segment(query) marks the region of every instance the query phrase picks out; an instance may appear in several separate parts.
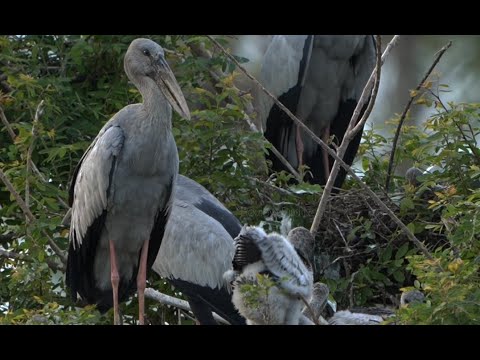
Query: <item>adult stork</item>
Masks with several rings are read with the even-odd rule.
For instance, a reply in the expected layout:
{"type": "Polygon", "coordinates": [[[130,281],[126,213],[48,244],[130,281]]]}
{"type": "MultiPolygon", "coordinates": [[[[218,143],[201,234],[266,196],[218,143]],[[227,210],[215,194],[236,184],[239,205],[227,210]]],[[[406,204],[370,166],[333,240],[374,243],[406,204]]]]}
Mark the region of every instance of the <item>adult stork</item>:
{"type": "Polygon", "coordinates": [[[245,325],[245,320],[234,307],[231,300],[232,295],[229,285],[223,278],[223,274],[232,268],[232,262],[235,250],[233,238],[237,236],[241,229],[241,225],[237,218],[217,199],[201,185],[185,176],[179,175],[177,181],[172,210],[165,232],[161,247],[156,260],[152,268],[155,272],[167,280],[185,295],[198,322],[202,325],[212,325],[217,324],[212,315],[213,310],[233,325],[245,325]]]}
{"type": "Polygon", "coordinates": [[[274,233],[267,235],[261,227],[244,227],[236,239],[233,269],[226,272],[223,277],[232,284],[233,290],[232,302],[242,315],[246,318],[249,325],[277,325],[281,324],[288,325],[313,324],[302,312],[304,304],[301,298],[309,300],[312,294],[313,276],[310,266],[313,246],[313,238],[307,229],[299,228],[293,229],[289,234],[289,240],[278,234],[274,233]],[[267,276],[272,282],[271,286],[259,283],[259,275],[267,276]],[[308,233],[307,237],[303,236],[308,233]]]}
{"type": "MultiPolygon", "coordinates": [[[[293,113],[326,143],[333,134],[336,145],[341,143],[354,110],[375,64],[375,45],[373,36],[357,35],[276,35],[268,47],[261,66],[260,82],[269,90],[293,113]]],[[[259,91],[255,99],[258,116],[258,120],[262,125],[265,136],[280,152],[295,169],[304,164],[310,168],[311,174],[306,179],[314,183],[326,184],[334,160],[297,126],[292,121],[263,91],[259,91]]],[[[362,134],[361,130],[351,142],[344,156],[344,161],[351,166],[357,152],[362,134]]],[[[285,166],[271,153],[269,157],[275,171],[286,170],[285,166]]],[[[335,187],[341,187],[347,174],[342,168],[335,181],[335,187]]]]}
{"type": "Polygon", "coordinates": [[[115,114],[102,128],[77,165],[70,188],[69,200],[72,211],[66,282],[75,301],[78,293],[86,302],[97,305],[98,309],[103,312],[114,306],[114,324],[120,324],[118,304],[128,298],[134,291],[138,289],[139,313],[139,323],[144,324],[144,292],[147,272],[151,267],[157,255],[170,212],[172,194],[178,173],[178,153],[172,133],[172,108],[185,118],[190,118],[189,110],[181,90],[164,57],[164,50],[156,43],[148,39],[138,38],[131,43],[124,58],[124,69],[129,79],[139,90],[143,98],[143,103],[128,105],[115,114]]]}

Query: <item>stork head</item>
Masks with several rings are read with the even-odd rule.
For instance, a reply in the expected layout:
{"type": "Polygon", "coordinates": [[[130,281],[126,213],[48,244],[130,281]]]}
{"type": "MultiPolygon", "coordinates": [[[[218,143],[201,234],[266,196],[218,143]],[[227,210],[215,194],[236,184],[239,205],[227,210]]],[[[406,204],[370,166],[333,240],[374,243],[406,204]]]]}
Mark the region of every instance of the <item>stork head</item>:
{"type": "Polygon", "coordinates": [[[148,77],[153,80],[176,112],[186,119],[190,119],[190,113],[186,101],[173,73],[166,61],[164,55],[164,51],[162,47],[153,41],[145,38],[139,38],[132,41],[125,56],[124,63],[124,68],[127,75],[132,82],[136,85],[144,83],[148,77]]]}
{"type": "Polygon", "coordinates": [[[425,295],[420,291],[416,289],[413,290],[407,291],[406,291],[402,293],[400,301],[401,307],[405,307],[412,303],[417,303],[424,302],[425,298],[425,295]]]}
{"type": "Polygon", "coordinates": [[[296,227],[290,231],[288,235],[288,239],[304,262],[306,266],[312,269],[314,260],[314,238],[310,231],[303,227],[296,227]]]}

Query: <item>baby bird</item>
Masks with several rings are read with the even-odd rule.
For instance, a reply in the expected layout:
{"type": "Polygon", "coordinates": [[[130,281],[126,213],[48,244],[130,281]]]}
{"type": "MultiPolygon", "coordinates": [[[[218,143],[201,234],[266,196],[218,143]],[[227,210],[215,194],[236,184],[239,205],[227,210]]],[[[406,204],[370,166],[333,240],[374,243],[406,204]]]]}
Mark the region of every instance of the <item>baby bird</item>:
{"type": "MultiPolygon", "coordinates": [[[[303,254],[300,258],[293,244],[277,233],[267,235],[264,230],[259,227],[243,227],[239,235],[235,240],[235,255],[233,261],[233,269],[226,272],[223,277],[233,286],[232,302],[241,314],[246,318],[249,325],[296,325],[311,322],[301,313],[304,305],[302,298],[307,301],[312,295],[313,278],[308,251],[309,247],[313,245],[313,238],[307,239],[307,244],[303,243],[300,237],[294,239],[295,244],[303,254]],[[302,261],[302,257],[305,259],[306,264],[302,261]]],[[[297,233],[294,228],[289,235],[297,233]]]]}

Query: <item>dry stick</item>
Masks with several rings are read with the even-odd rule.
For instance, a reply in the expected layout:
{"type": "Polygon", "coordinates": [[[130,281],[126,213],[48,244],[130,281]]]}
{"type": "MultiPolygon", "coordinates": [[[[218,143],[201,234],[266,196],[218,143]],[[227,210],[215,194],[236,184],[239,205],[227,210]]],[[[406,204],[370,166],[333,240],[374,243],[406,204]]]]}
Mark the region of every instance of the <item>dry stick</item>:
{"type": "MultiPolygon", "coordinates": [[[[422,251],[427,258],[433,260],[432,256],[428,250],[405,225],[384,203],[354,172],[332,149],[319,138],[295,116],[274,96],[267,90],[232,56],[214,39],[207,35],[212,42],[218,47],[235,63],[237,67],[259,87],[298,125],[318,144],[331,156],[337,161],[368,194],[383,211],[385,211],[415,245],[422,251]]],[[[392,48],[396,45],[396,44],[400,36],[396,35],[387,46],[382,57],[382,65],[392,48]]],[[[361,100],[365,103],[366,99],[360,98],[359,105],[361,100]]],[[[366,86],[371,85],[370,79],[366,86]]]]}
{"type": "MultiPolygon", "coordinates": [[[[398,140],[400,135],[400,132],[406,117],[406,115],[412,104],[416,96],[411,96],[400,118],[399,123],[397,127],[393,142],[387,173],[385,186],[385,190],[388,191],[389,185],[390,185],[391,175],[393,168],[394,158],[398,140]]],[[[430,67],[421,81],[416,88],[415,91],[419,91],[427,80],[434,68],[448,48],[452,45],[451,41],[440,49],[434,61],[430,67]]]]}
{"type": "MultiPolygon", "coordinates": [[[[13,130],[11,125],[8,121],[5,115],[1,106],[0,107],[0,117],[8,132],[13,142],[15,141],[16,136],[13,130]]],[[[33,161],[30,160],[30,165],[32,169],[35,173],[43,182],[48,184],[49,183],[39,170],[33,161]]],[[[66,208],[68,209],[69,207],[61,197],[57,196],[58,201],[66,208]]]]}
{"type": "MultiPolygon", "coordinates": [[[[16,201],[30,222],[32,223],[36,220],[34,216],[29,209],[22,198],[15,189],[3,171],[0,168],[0,180],[2,180],[10,192],[14,197],[16,201]]],[[[64,265],[66,264],[66,258],[63,252],[44,229],[42,232],[47,239],[49,244],[55,253],[59,256],[61,260],[64,265]]]]}
{"type": "MultiPolygon", "coordinates": [[[[380,80],[381,68],[383,64],[381,53],[381,38],[378,34],[376,37],[376,65],[367,83],[364,88],[359,100],[353,113],[343,139],[336,153],[339,159],[343,159],[345,153],[351,141],[355,135],[364,125],[372,109],[376,99],[380,80]],[[367,108],[362,117],[357,123],[361,110],[368,97],[370,98],[367,108]],[[373,83],[373,91],[369,96],[373,83]]],[[[335,180],[340,169],[340,165],[336,157],[328,179],[324,189],[310,230],[313,236],[318,230],[319,225],[325,211],[327,202],[334,184],[335,180]]],[[[388,45],[384,52],[385,57],[396,42],[399,37],[395,36],[388,45]]]]}
{"type": "MultiPolygon", "coordinates": [[[[176,298],[162,293],[151,288],[145,288],[145,297],[149,298],[158,302],[162,304],[175,307],[179,309],[182,309],[186,311],[192,311],[187,301],[176,298]]],[[[229,325],[230,323],[215,313],[212,314],[215,320],[225,324],[229,325]]]]}
{"type": "MultiPolygon", "coordinates": [[[[33,262],[33,259],[32,259],[25,255],[14,252],[4,250],[4,249],[0,248],[0,257],[8,258],[16,260],[26,261],[29,262],[33,262]]],[[[46,259],[45,261],[52,270],[59,270],[64,272],[65,268],[61,265],[50,259],[46,259]]]]}

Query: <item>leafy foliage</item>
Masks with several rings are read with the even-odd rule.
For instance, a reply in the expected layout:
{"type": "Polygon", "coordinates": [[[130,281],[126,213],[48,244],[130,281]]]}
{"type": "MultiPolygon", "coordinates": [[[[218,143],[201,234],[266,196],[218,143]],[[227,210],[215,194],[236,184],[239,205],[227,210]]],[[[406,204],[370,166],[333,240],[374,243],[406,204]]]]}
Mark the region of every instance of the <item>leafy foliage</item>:
{"type": "MultiPolygon", "coordinates": [[[[426,293],[428,302],[401,309],[398,314],[400,323],[478,323],[479,311],[480,155],[476,139],[480,130],[480,104],[443,104],[440,94],[449,88],[434,78],[418,92],[411,92],[417,106],[424,106],[431,114],[421,126],[404,126],[396,152],[396,164],[410,163],[427,172],[420,177],[418,186],[408,185],[403,177],[395,177],[387,198],[384,187],[392,136],[373,129],[365,132],[358,156],[361,163],[363,181],[378,193],[433,254],[433,260],[428,259],[416,249],[388,218],[371,204],[355,184],[347,181],[346,191],[333,198],[317,238],[316,255],[316,279],[327,283],[340,308],[377,302],[389,303],[402,288],[417,287],[426,293]]],[[[62,224],[70,178],[78,161],[103,124],[123,106],[141,101],[138,91],[131,86],[123,70],[123,56],[130,42],[141,35],[94,35],[54,36],[0,36],[0,77],[12,90],[0,93],[0,105],[16,136],[13,142],[4,124],[0,129],[0,166],[21,197],[27,201],[36,221],[28,223],[19,205],[4,185],[0,186],[0,249],[18,254],[16,258],[0,255],[0,323],[96,324],[112,322],[113,314],[100,315],[93,307],[74,306],[66,293],[61,263],[48,242],[47,235],[65,252],[68,244],[68,225],[62,224]],[[43,181],[34,170],[27,167],[28,150],[34,163],[47,181],[43,181]],[[45,106],[35,125],[33,120],[41,100],[45,106]]],[[[189,102],[193,120],[189,122],[174,114],[173,129],[180,155],[180,172],[203,184],[246,224],[262,224],[267,231],[279,231],[281,222],[287,213],[295,226],[310,226],[322,188],[303,183],[291,185],[292,176],[282,171],[267,177],[264,155],[268,147],[262,136],[249,130],[244,120],[246,104],[251,100],[250,94],[241,94],[235,86],[238,75],[231,63],[202,36],[182,35],[150,36],[167,50],[166,56],[189,102]],[[198,48],[212,54],[211,58],[198,56],[198,48]]],[[[147,319],[152,323],[176,323],[174,310],[148,300],[147,319]]],[[[152,275],[149,280],[151,286],[165,293],[182,297],[164,280],[152,275]]],[[[135,298],[121,305],[126,322],[134,323],[137,316],[135,298]]]]}

